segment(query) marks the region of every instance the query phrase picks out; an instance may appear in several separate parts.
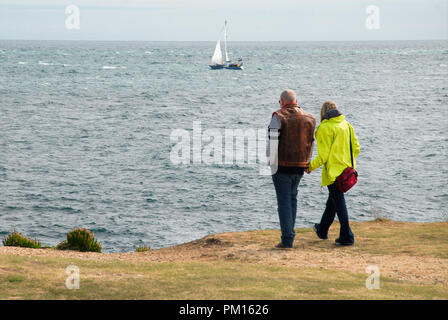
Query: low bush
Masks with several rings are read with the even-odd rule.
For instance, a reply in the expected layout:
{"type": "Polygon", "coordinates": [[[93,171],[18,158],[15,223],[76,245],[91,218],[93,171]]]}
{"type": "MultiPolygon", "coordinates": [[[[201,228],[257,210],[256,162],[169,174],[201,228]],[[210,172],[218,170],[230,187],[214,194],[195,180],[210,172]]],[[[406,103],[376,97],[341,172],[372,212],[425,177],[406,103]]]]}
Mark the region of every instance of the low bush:
{"type": "Polygon", "coordinates": [[[56,249],[61,250],[74,250],[84,252],[101,252],[102,246],[95,240],[93,232],[89,230],[82,228],[76,228],[67,233],[67,239],[63,241],[56,246],[56,249]]]}
{"type": "Polygon", "coordinates": [[[145,252],[150,250],[151,248],[149,246],[143,245],[144,246],[140,246],[134,251],[137,252],[145,252]]]}
{"type": "Polygon", "coordinates": [[[21,233],[14,230],[13,232],[3,239],[3,245],[6,246],[22,247],[33,248],[42,248],[41,244],[38,240],[29,238],[22,235],[21,233]]]}

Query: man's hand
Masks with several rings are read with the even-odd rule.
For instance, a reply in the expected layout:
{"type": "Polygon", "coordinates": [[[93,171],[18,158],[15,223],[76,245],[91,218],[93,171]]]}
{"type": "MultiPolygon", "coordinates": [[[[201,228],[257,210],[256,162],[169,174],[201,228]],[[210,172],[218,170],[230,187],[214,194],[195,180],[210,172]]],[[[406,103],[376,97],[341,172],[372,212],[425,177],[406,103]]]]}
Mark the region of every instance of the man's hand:
{"type": "Polygon", "coordinates": [[[311,172],[309,168],[310,163],[308,162],[306,167],[305,168],[305,172],[308,174],[312,173],[311,172]]]}

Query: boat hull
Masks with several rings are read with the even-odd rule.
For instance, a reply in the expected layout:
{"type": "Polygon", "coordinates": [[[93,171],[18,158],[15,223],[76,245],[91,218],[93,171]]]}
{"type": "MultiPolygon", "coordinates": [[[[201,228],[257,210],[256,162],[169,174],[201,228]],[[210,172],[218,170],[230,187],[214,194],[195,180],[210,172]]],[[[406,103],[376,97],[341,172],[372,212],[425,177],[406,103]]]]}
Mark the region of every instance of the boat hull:
{"type": "Polygon", "coordinates": [[[222,65],[210,65],[210,68],[213,69],[222,69],[225,67],[222,65]]]}
{"type": "Polygon", "coordinates": [[[222,69],[239,70],[243,70],[243,66],[241,65],[223,64],[225,65],[210,65],[208,66],[212,69],[222,69]]]}
{"type": "Polygon", "coordinates": [[[237,67],[239,66],[228,66],[224,67],[225,69],[236,70],[243,70],[243,66],[237,67]]]}

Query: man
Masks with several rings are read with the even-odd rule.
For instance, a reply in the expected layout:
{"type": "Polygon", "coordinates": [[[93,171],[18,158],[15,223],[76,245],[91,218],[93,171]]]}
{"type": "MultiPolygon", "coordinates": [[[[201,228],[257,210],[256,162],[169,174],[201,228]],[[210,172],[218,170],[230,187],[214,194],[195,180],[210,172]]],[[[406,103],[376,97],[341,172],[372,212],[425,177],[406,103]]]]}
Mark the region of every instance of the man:
{"type": "Polygon", "coordinates": [[[295,235],[294,229],[297,210],[297,200],[298,186],[311,157],[313,141],[313,136],[316,122],[314,117],[310,114],[304,111],[298,106],[295,93],[291,90],[286,90],[282,92],[279,101],[281,108],[273,113],[269,129],[269,144],[267,150],[267,154],[271,167],[272,177],[276,193],[278,208],[278,212],[281,230],[281,242],[274,247],[278,248],[292,248],[295,235]]]}

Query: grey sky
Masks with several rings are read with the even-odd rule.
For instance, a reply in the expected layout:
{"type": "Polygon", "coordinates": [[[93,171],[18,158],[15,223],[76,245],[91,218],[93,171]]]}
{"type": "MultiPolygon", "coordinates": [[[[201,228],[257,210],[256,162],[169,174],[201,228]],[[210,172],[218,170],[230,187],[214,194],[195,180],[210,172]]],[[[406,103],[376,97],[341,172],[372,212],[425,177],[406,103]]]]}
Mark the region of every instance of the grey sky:
{"type": "Polygon", "coordinates": [[[0,0],[0,39],[66,40],[144,40],[191,41],[216,40],[225,18],[229,20],[229,40],[238,41],[264,41],[363,40],[375,40],[448,39],[448,0],[314,0],[310,1],[290,0],[242,0],[212,1],[201,0],[191,1],[169,0],[69,0],[0,0]],[[65,7],[71,4],[78,6],[80,10],[80,30],[68,30],[65,26],[65,7]],[[365,28],[365,22],[367,17],[366,8],[370,5],[376,5],[380,10],[380,28],[372,30],[365,28]]]}

